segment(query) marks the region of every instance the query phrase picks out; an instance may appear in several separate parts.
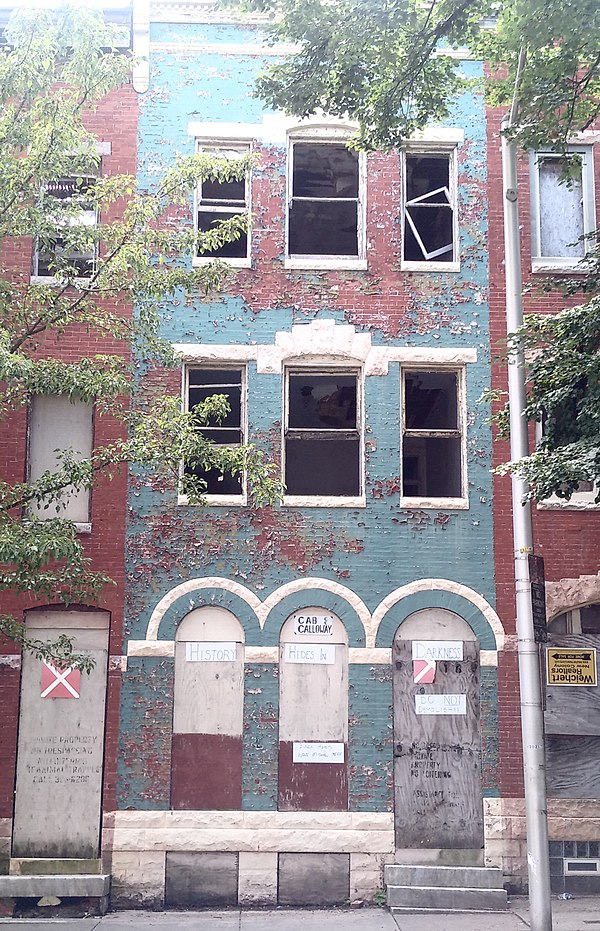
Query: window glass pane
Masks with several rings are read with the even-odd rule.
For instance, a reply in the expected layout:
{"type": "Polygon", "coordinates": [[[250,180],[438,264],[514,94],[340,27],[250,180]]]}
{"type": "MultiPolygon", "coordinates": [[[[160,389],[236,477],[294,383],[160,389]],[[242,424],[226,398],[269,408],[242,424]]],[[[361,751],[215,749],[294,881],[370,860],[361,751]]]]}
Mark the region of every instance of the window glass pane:
{"type": "Polygon", "coordinates": [[[360,494],[359,461],[359,437],[339,439],[335,438],[306,439],[287,435],[286,442],[286,468],[285,481],[288,495],[311,495],[356,496],[360,494]]]}
{"type": "Polygon", "coordinates": [[[405,435],[403,443],[403,495],[410,497],[462,497],[461,468],[461,437],[414,437],[405,435]]]}
{"type": "MultiPolygon", "coordinates": [[[[243,232],[235,241],[228,242],[213,250],[204,250],[199,254],[203,257],[234,258],[247,258],[248,246],[247,233],[243,232]]],[[[203,233],[216,225],[221,221],[226,220],[240,213],[242,211],[221,212],[217,213],[210,211],[198,210],[198,230],[203,233]]]]}
{"type": "Polygon", "coordinates": [[[293,148],[293,197],[328,198],[358,198],[359,172],[359,158],[357,152],[349,150],[345,145],[339,144],[307,143],[296,143],[293,148]]]}
{"type": "Polygon", "coordinates": [[[223,181],[209,180],[202,182],[201,189],[201,203],[211,203],[235,205],[244,206],[246,201],[246,188],[245,179],[237,180],[223,181]]]}
{"type": "Polygon", "coordinates": [[[357,420],[357,380],[355,375],[313,375],[309,373],[289,374],[289,411],[288,422],[289,428],[320,429],[336,429],[347,430],[356,428],[357,420]]]}
{"type": "Polygon", "coordinates": [[[429,204],[449,204],[449,157],[411,156],[406,156],[406,185],[408,201],[427,195],[426,199],[429,204]]]}
{"type": "Polygon", "coordinates": [[[411,372],[405,374],[405,425],[407,429],[423,430],[428,429],[458,429],[457,384],[457,374],[453,372],[411,372]]]}
{"type": "Polygon", "coordinates": [[[548,257],[583,257],[585,250],[584,243],[576,241],[584,234],[581,167],[578,175],[569,183],[560,183],[561,175],[564,168],[564,159],[560,158],[543,157],[538,160],[539,182],[540,236],[540,255],[548,257]]]}
{"type": "Polygon", "coordinates": [[[548,623],[548,630],[550,633],[561,634],[565,634],[571,632],[570,618],[569,613],[563,613],[548,623]]]}
{"type": "MultiPolygon", "coordinates": [[[[217,394],[226,396],[231,410],[221,421],[211,418],[208,425],[222,428],[233,427],[241,428],[241,375],[240,371],[191,370],[189,374],[189,409],[192,410],[196,405],[217,394]]],[[[221,442],[230,442],[230,439],[222,439],[221,442]]],[[[239,442],[238,438],[235,442],[239,442]]]]}
{"type": "Polygon", "coordinates": [[[358,256],[357,202],[309,201],[294,201],[290,209],[289,220],[289,255],[323,255],[358,256]]]}
{"type": "Polygon", "coordinates": [[[581,625],[581,632],[585,634],[600,635],[600,604],[591,604],[580,609],[581,625]]]}

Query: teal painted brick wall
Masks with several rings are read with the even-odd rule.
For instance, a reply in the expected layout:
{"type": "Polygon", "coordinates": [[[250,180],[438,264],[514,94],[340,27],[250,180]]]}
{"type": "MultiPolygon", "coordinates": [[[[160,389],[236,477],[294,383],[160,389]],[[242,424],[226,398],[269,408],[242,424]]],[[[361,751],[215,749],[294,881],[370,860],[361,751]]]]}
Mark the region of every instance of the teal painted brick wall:
{"type": "Polygon", "coordinates": [[[349,664],[349,721],[348,764],[349,810],[364,811],[393,810],[393,725],[392,702],[392,671],[389,665],[367,665],[349,664]]]}

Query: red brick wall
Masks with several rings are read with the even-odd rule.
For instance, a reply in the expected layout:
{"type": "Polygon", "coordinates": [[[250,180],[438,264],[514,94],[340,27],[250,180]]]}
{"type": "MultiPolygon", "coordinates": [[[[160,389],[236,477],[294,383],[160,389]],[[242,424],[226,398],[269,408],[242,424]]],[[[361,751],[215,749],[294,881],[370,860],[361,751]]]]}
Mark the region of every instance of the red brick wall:
{"type": "MultiPolygon", "coordinates": [[[[541,510],[533,506],[534,551],[544,557],[547,582],[598,573],[600,559],[600,511],[541,510]]],[[[492,378],[495,387],[506,389],[506,366],[503,360],[506,331],[504,262],[502,174],[499,130],[503,111],[491,108],[488,112],[490,291],[490,321],[493,365],[492,378]]],[[[523,785],[521,756],[517,653],[510,653],[503,658],[499,672],[499,718],[502,792],[506,795],[522,795],[523,785]]],[[[515,633],[515,620],[511,489],[510,478],[495,476],[494,481],[494,519],[498,612],[508,634],[515,633]]],[[[542,277],[531,273],[531,231],[529,196],[529,162],[526,154],[520,157],[518,171],[522,266],[525,313],[557,312],[565,306],[564,298],[558,293],[541,292],[542,277]]],[[[510,458],[508,442],[495,437],[493,461],[496,466],[510,458]]],[[[597,217],[600,217],[600,152],[596,152],[595,165],[596,177],[597,217]]]]}
{"type": "MultiPolygon", "coordinates": [[[[106,586],[98,606],[111,612],[110,655],[121,654],[124,588],[124,549],[127,479],[126,469],[121,469],[112,480],[101,478],[93,491],[91,507],[92,534],[81,537],[86,553],[91,559],[93,569],[108,574],[115,584],[106,586]]],[[[111,154],[102,158],[103,175],[136,174],[138,99],[130,86],[111,93],[85,122],[100,141],[109,141],[112,146],[111,154]]],[[[19,669],[3,664],[0,668],[0,817],[12,817],[18,715],[19,669]]],[[[50,337],[39,349],[43,355],[51,354],[67,361],[98,353],[127,354],[128,347],[114,340],[87,331],[80,327],[72,327],[58,341],[50,337]]],[[[26,447],[27,425],[26,411],[20,410],[0,425],[0,459],[3,477],[10,481],[23,479],[26,474],[26,447]]],[[[109,672],[104,781],[104,806],[109,809],[115,806],[116,751],[118,727],[120,671],[115,667],[109,672]]],[[[4,268],[28,277],[31,269],[31,240],[2,244],[1,257],[4,268]]],[[[99,414],[95,419],[94,439],[96,445],[106,444],[123,435],[123,428],[119,418],[99,414]]],[[[21,616],[24,610],[39,604],[37,599],[3,596],[2,610],[21,616]]],[[[127,314],[131,313],[131,303],[111,301],[106,308],[127,314]]],[[[16,646],[5,640],[0,645],[0,654],[18,653],[16,646]]],[[[119,208],[117,203],[105,219],[117,217],[119,208]]]]}

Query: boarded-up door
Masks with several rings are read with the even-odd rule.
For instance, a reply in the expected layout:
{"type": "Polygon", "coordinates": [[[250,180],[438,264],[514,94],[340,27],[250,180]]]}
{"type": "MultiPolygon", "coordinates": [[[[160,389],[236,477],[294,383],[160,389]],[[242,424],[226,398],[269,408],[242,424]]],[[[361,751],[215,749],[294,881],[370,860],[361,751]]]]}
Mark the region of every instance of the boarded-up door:
{"type": "MultiPolygon", "coordinates": [[[[394,769],[396,846],[400,848],[475,848],[483,845],[483,819],[481,785],[481,757],[479,723],[479,649],[476,641],[453,641],[461,646],[453,653],[451,647],[441,651],[441,655],[462,656],[460,660],[434,660],[434,681],[429,683],[431,668],[422,674],[423,664],[413,665],[413,641],[396,636],[393,648],[394,718],[394,769]]],[[[427,656],[427,649],[418,651],[427,656]]]]}
{"type": "Polygon", "coordinates": [[[220,607],[203,607],[192,611],[181,622],[176,635],[171,797],[172,809],[213,810],[239,809],[241,805],[242,779],[242,735],[244,656],[244,638],[242,626],[232,613],[220,607]]]}
{"type": "Polygon", "coordinates": [[[27,636],[53,642],[62,632],[73,639],[75,650],[90,654],[95,664],[90,675],[54,669],[28,653],[23,654],[15,808],[12,853],[14,857],[39,858],[96,858],[99,854],[99,840],[102,786],[107,656],[109,617],[108,612],[84,612],[32,611],[27,615],[27,636]]]}

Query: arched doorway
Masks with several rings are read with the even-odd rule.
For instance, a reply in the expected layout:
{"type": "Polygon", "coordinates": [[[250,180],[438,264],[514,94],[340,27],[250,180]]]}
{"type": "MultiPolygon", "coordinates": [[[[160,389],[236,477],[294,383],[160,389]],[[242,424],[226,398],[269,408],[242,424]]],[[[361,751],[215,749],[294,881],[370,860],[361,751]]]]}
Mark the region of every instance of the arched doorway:
{"type": "Polygon", "coordinates": [[[407,618],[397,631],[393,645],[395,831],[397,848],[480,848],[483,844],[483,813],[481,779],[479,646],[474,633],[462,618],[446,609],[432,608],[416,612],[407,618]]]}

